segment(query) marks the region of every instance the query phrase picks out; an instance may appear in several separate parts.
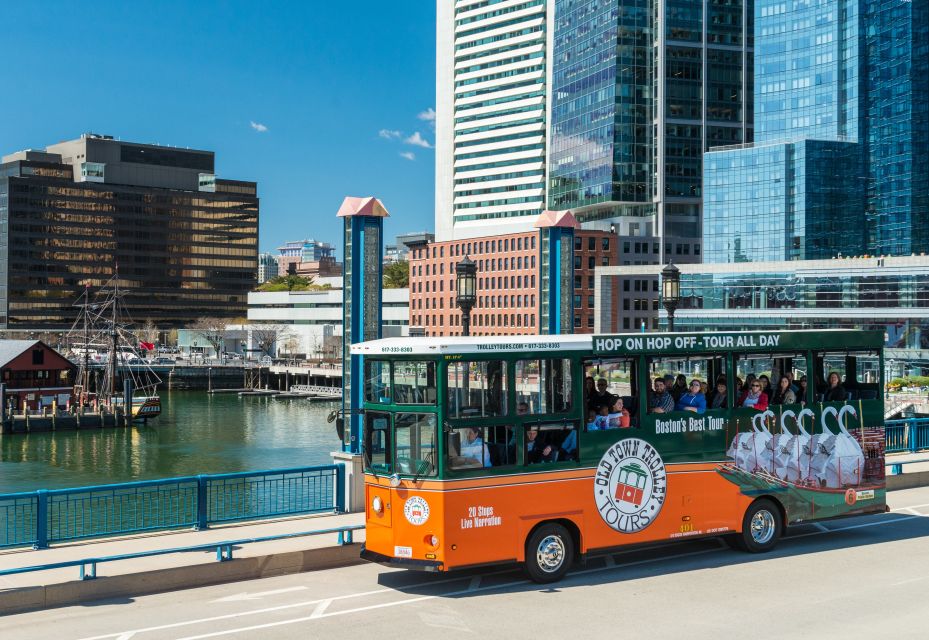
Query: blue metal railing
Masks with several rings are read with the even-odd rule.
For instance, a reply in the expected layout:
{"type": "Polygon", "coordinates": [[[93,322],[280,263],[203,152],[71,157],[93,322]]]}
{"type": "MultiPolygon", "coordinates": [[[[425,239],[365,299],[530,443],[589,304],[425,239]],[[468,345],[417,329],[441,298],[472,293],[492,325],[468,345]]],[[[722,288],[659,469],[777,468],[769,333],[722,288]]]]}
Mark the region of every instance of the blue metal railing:
{"type": "Polygon", "coordinates": [[[183,528],[207,528],[211,524],[279,517],[329,511],[344,512],[344,468],[341,464],[311,467],[187,477],[68,489],[0,495],[0,548],[27,546],[46,548],[51,544],[86,539],[183,528]]]}
{"type": "Polygon", "coordinates": [[[915,452],[929,449],[929,418],[907,418],[909,419],[889,420],[885,422],[885,453],[915,452]]]}
{"type": "Polygon", "coordinates": [[[364,529],[365,525],[347,525],[347,526],[250,538],[237,539],[199,545],[195,545],[100,557],[95,557],[0,570],[0,576],[34,572],[70,567],[80,567],[80,579],[85,580],[96,579],[97,565],[103,563],[180,553],[215,550],[217,562],[233,560],[233,550],[245,544],[256,543],[301,537],[337,533],[337,545],[353,544],[353,532],[364,529]]]}

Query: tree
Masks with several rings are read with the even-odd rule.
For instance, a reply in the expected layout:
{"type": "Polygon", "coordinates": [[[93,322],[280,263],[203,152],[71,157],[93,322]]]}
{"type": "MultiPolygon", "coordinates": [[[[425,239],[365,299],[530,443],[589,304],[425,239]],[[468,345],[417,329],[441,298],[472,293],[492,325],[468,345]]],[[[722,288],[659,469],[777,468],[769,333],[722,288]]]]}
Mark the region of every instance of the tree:
{"type": "Polygon", "coordinates": [[[218,358],[223,351],[227,330],[227,323],[225,319],[214,317],[203,317],[196,321],[190,328],[195,335],[201,337],[209,343],[213,348],[218,358]]]}
{"type": "Polygon", "coordinates": [[[313,277],[305,277],[291,274],[291,275],[278,276],[269,280],[258,287],[259,291],[277,292],[284,291],[301,291],[312,290],[316,288],[313,277]]]}
{"type": "Polygon", "coordinates": [[[278,335],[285,330],[286,326],[277,324],[264,324],[253,326],[250,330],[251,338],[252,342],[262,355],[273,357],[278,335]]]}
{"type": "Polygon", "coordinates": [[[158,340],[159,331],[153,321],[149,317],[145,322],[141,330],[141,335],[144,341],[151,343],[156,343],[158,340]]]}
{"type": "Polygon", "coordinates": [[[383,284],[384,288],[390,289],[409,288],[409,263],[406,261],[398,261],[385,265],[383,272],[383,284]]]}

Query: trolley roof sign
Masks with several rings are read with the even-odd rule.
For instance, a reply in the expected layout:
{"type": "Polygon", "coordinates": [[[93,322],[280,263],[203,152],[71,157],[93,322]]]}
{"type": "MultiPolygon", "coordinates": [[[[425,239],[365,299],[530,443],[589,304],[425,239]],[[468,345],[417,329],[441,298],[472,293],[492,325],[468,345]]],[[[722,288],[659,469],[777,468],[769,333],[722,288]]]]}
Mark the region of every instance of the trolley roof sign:
{"type": "Polygon", "coordinates": [[[803,330],[799,331],[755,331],[733,332],[678,333],[599,335],[593,337],[593,354],[674,353],[689,352],[758,350],[771,351],[818,348],[879,348],[883,346],[883,335],[877,331],[819,330],[803,330]]]}

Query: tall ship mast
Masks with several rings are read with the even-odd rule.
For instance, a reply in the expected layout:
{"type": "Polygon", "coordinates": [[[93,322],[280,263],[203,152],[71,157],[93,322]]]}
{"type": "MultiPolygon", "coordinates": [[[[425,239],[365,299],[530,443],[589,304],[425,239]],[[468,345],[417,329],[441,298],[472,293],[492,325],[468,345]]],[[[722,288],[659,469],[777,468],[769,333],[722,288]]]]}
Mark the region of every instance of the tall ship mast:
{"type": "Polygon", "coordinates": [[[157,392],[161,380],[141,356],[139,339],[130,329],[132,322],[123,300],[125,292],[120,290],[117,273],[103,287],[92,294],[89,285],[75,304],[80,312],[68,336],[72,357],[79,363],[75,387],[75,398],[80,406],[102,406],[111,410],[124,406],[129,399],[132,420],[145,420],[159,416],[162,403],[157,392]]]}

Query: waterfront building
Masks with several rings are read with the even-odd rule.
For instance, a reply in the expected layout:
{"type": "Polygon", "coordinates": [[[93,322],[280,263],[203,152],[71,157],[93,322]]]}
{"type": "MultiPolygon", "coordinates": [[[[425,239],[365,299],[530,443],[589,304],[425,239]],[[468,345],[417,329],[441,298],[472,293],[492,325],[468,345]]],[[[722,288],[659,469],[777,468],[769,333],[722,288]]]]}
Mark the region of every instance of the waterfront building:
{"type": "Polygon", "coordinates": [[[0,330],[68,329],[78,314],[74,303],[87,287],[100,287],[115,274],[117,266],[127,309],[136,322],[152,321],[160,330],[184,326],[203,316],[234,318],[245,314],[247,293],[256,286],[259,202],[256,183],[216,178],[213,152],[118,141],[109,136],[86,134],[77,139],[48,146],[44,151],[23,151],[4,156],[0,168],[0,330]]]}
{"type": "Polygon", "coordinates": [[[42,341],[32,340],[0,340],[0,378],[6,388],[1,396],[0,405],[4,411],[12,408],[19,410],[41,411],[46,408],[51,409],[55,404],[63,409],[71,402],[76,373],[76,366],[42,341]]]}
{"type": "MultiPolygon", "coordinates": [[[[429,336],[461,335],[461,313],[455,302],[455,264],[466,256],[477,263],[477,303],[471,312],[471,335],[511,335],[544,333],[539,317],[542,291],[541,230],[535,229],[529,232],[468,240],[458,240],[414,246],[411,251],[410,268],[410,327],[416,331],[429,336]]],[[[594,294],[594,274],[597,267],[617,264],[617,237],[607,232],[576,230],[573,242],[573,274],[564,278],[561,284],[573,288],[573,332],[588,333],[593,332],[594,294]]]]}
{"type": "MultiPolygon", "coordinates": [[[[278,334],[276,354],[298,355],[311,358],[333,356],[328,346],[334,337],[339,339],[339,346],[335,351],[336,356],[340,354],[343,331],[343,279],[339,277],[321,277],[316,280],[316,284],[326,288],[312,291],[254,292],[248,294],[248,324],[242,327],[247,333],[248,349],[254,350],[259,340],[257,333],[271,326],[278,334]]],[[[382,289],[383,300],[381,315],[383,337],[406,336],[409,332],[410,289],[382,289]]]]}
{"type": "Polygon", "coordinates": [[[546,105],[549,41],[549,0],[525,0],[498,2],[483,0],[437,0],[436,99],[436,186],[435,191],[436,239],[441,242],[486,236],[532,232],[532,225],[545,207],[546,105]]]}
{"type": "MultiPolygon", "coordinates": [[[[681,302],[675,314],[675,331],[728,331],[732,330],[856,328],[882,330],[886,338],[886,358],[911,367],[929,367],[929,256],[908,256],[717,264],[681,264],[681,302]]],[[[624,306],[627,298],[649,298],[662,327],[666,325],[667,314],[659,305],[658,293],[661,265],[605,267],[597,270],[597,310],[594,329],[599,334],[633,329],[641,314],[624,306]],[[641,291],[619,291],[619,305],[613,293],[627,280],[642,282],[641,291]]]]}
{"type": "Polygon", "coordinates": [[[276,257],[272,254],[268,253],[261,253],[258,257],[258,275],[257,284],[262,284],[278,275],[278,266],[276,257]]]}
{"type": "Polygon", "coordinates": [[[752,12],[742,0],[716,3],[667,0],[618,3],[587,0],[554,0],[548,193],[548,209],[570,209],[584,228],[611,229],[645,250],[635,259],[650,262],[699,262],[701,255],[702,195],[702,153],[712,146],[752,141],[752,12]]]}
{"type": "Polygon", "coordinates": [[[706,262],[739,262],[818,259],[852,255],[904,255],[929,251],[929,232],[924,221],[929,214],[929,112],[929,24],[925,2],[831,0],[826,2],[785,4],[779,0],[758,0],[755,5],[756,46],[755,69],[755,144],[750,146],[714,149],[705,155],[706,210],[704,229],[704,257],[706,262]]]}

